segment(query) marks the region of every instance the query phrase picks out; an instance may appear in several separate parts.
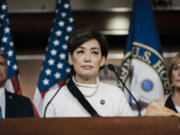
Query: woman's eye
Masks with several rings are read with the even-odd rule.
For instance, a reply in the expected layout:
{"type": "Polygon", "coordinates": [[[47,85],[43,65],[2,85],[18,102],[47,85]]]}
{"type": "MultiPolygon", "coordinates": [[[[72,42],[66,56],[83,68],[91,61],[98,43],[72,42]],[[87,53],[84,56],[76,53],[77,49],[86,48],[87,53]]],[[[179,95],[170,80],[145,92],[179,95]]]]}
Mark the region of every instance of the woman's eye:
{"type": "Polygon", "coordinates": [[[178,66],[174,67],[173,69],[177,71],[178,70],[180,70],[180,67],[178,66]]]}
{"type": "Polygon", "coordinates": [[[77,50],[77,54],[81,54],[85,52],[83,50],[79,50],[78,52],[77,50]]]}
{"type": "Polygon", "coordinates": [[[0,66],[5,66],[6,65],[5,62],[0,62],[0,66]]]}
{"type": "Polygon", "coordinates": [[[92,54],[98,55],[99,53],[100,52],[94,51],[93,50],[92,54]]]}

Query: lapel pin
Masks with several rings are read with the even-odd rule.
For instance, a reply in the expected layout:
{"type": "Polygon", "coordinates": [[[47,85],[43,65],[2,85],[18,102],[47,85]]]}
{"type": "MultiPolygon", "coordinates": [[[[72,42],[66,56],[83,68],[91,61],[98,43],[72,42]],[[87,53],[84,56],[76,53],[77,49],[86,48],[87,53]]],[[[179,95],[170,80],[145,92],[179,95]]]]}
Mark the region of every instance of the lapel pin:
{"type": "Polygon", "coordinates": [[[11,96],[9,96],[9,99],[13,99],[13,97],[11,96]]]}
{"type": "Polygon", "coordinates": [[[105,100],[101,99],[100,102],[101,105],[104,105],[105,104],[105,100]]]}

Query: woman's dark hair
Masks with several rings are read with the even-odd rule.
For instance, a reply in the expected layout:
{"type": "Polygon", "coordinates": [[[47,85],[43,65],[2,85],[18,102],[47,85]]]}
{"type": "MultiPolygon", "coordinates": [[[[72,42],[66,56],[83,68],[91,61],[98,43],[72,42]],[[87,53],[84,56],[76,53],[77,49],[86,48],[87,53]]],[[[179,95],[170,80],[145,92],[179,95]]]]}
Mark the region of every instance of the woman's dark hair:
{"type": "Polygon", "coordinates": [[[105,56],[106,59],[107,56],[109,47],[106,39],[104,35],[103,35],[97,31],[90,28],[83,28],[78,30],[73,33],[72,34],[69,39],[68,42],[68,53],[69,51],[72,55],[74,51],[81,45],[87,41],[92,40],[90,39],[95,39],[99,42],[101,50],[102,56],[105,56]]]}

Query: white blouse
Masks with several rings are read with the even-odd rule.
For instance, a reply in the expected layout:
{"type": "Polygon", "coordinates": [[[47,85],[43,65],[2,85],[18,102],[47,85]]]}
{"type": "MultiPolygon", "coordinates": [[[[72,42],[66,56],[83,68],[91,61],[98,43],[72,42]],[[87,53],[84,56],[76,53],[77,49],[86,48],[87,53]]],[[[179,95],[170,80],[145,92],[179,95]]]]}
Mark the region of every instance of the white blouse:
{"type": "MultiPolygon", "coordinates": [[[[97,79],[97,84],[85,84],[77,83],[73,78],[73,80],[79,89],[85,96],[86,99],[96,111],[100,116],[129,116],[134,116],[134,114],[129,105],[121,89],[116,86],[104,83],[99,81],[98,77],[97,79]]],[[[68,86],[63,86],[59,92],[49,105],[46,112],[46,117],[90,117],[90,115],[86,110],[79,102],[70,92],[67,87],[68,86]]],[[[57,90],[58,89],[53,89],[48,92],[44,98],[43,103],[43,107],[42,111],[41,116],[43,116],[45,107],[51,98],[57,90]]]]}
{"type": "Polygon", "coordinates": [[[180,106],[175,106],[176,109],[179,114],[180,112],[180,106]]]}

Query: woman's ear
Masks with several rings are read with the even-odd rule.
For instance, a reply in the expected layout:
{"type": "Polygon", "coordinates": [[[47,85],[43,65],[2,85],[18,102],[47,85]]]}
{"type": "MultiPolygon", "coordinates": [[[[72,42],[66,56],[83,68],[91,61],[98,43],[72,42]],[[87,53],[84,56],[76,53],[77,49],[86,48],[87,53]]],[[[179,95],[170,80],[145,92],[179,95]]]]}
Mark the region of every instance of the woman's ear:
{"type": "Polygon", "coordinates": [[[69,63],[72,67],[73,64],[72,55],[69,51],[68,56],[69,63]]]}

